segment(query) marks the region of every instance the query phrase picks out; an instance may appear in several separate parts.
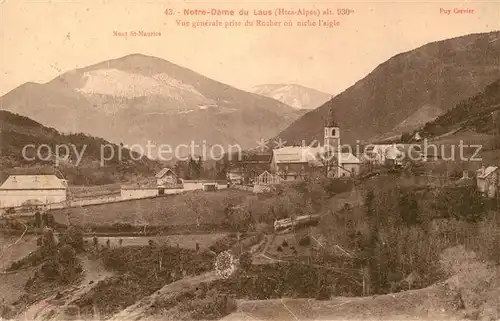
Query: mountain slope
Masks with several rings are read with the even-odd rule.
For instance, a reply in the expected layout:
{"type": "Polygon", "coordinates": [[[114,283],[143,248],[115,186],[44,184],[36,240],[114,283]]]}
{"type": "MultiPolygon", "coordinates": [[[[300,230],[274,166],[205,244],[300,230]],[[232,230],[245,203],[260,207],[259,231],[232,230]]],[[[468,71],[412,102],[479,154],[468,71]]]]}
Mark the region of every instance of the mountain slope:
{"type": "Polygon", "coordinates": [[[275,100],[255,94],[248,93],[215,81],[162,59],[135,54],[67,72],[45,84],[27,83],[13,90],[0,98],[0,108],[25,115],[64,132],[83,132],[102,137],[116,143],[144,145],[149,142],[156,145],[167,144],[173,149],[182,144],[190,144],[193,140],[197,145],[205,141],[206,146],[217,145],[240,144],[242,148],[254,147],[256,141],[276,135],[299,116],[293,108],[275,100]]]}
{"type": "Polygon", "coordinates": [[[79,134],[64,135],[52,128],[47,127],[27,117],[0,110],[0,183],[11,173],[35,173],[56,174],[59,170],[71,184],[83,185],[106,184],[133,177],[154,175],[159,166],[156,162],[147,159],[127,149],[123,149],[120,155],[118,151],[119,146],[111,144],[103,139],[79,134]],[[26,153],[24,158],[23,149],[27,145],[26,153]],[[114,157],[111,157],[111,149],[114,149],[114,157]],[[57,170],[53,169],[57,162],[59,166],[57,170]],[[105,166],[99,165],[102,158],[105,166]],[[46,147],[40,147],[44,145],[50,146],[50,150],[46,147]],[[59,158],[55,155],[59,151],[59,158]],[[68,146],[67,150],[62,146],[68,146]]]}
{"type": "Polygon", "coordinates": [[[487,86],[477,94],[460,102],[453,108],[433,121],[426,124],[422,129],[422,134],[428,137],[432,137],[444,134],[454,130],[468,129],[478,133],[494,135],[497,129],[496,125],[500,125],[500,122],[495,124],[495,112],[500,111],[500,78],[487,86]]]}
{"type": "Polygon", "coordinates": [[[471,96],[499,77],[500,69],[500,41],[494,41],[500,37],[500,31],[481,34],[474,34],[428,44],[414,50],[396,55],[380,65],[364,78],[320,107],[308,113],[296,121],[278,136],[290,143],[299,143],[303,140],[323,139],[323,120],[326,116],[330,107],[333,107],[340,123],[343,143],[354,143],[358,140],[366,140],[374,136],[383,134],[392,130],[395,124],[399,124],[423,106],[428,105],[447,111],[463,99],[471,96]]]}
{"type": "Polygon", "coordinates": [[[322,105],[326,102],[331,99],[332,95],[310,88],[295,84],[262,84],[264,85],[259,85],[252,88],[252,92],[261,95],[275,99],[295,108],[300,109],[313,109],[322,105]]]}
{"type": "Polygon", "coordinates": [[[429,105],[424,105],[412,114],[402,122],[393,129],[396,131],[401,131],[399,132],[407,131],[411,131],[420,127],[424,125],[428,122],[430,122],[434,120],[445,113],[444,111],[437,107],[429,105]]]}

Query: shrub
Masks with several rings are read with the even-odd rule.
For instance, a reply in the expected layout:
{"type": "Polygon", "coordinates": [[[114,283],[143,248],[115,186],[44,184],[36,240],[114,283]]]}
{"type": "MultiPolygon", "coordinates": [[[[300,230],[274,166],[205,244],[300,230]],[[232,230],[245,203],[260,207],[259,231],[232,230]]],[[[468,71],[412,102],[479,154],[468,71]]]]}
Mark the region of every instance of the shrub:
{"type": "Polygon", "coordinates": [[[189,310],[191,318],[198,320],[216,320],[221,318],[227,315],[236,310],[237,304],[235,300],[226,295],[217,294],[213,295],[208,295],[206,298],[193,300],[182,306],[181,305],[181,310],[188,312],[189,310]]]}
{"type": "Polygon", "coordinates": [[[299,240],[298,244],[301,246],[309,246],[311,243],[310,236],[306,235],[308,236],[305,236],[299,240]]]}
{"type": "Polygon", "coordinates": [[[45,280],[49,280],[49,281],[58,279],[60,275],[60,272],[61,268],[58,262],[54,260],[50,260],[41,265],[40,270],[45,280]]]}
{"type": "Polygon", "coordinates": [[[282,243],[283,248],[284,247],[288,247],[288,243],[285,239],[282,243]]]}
{"type": "Polygon", "coordinates": [[[477,190],[474,186],[463,186],[459,187],[447,187],[440,190],[436,198],[436,200],[433,206],[443,218],[451,218],[451,217],[469,222],[479,222],[484,216],[486,207],[483,199],[477,190]]]}
{"type": "Polygon", "coordinates": [[[60,243],[62,244],[66,244],[70,246],[78,252],[80,252],[84,250],[84,241],[83,237],[84,235],[83,231],[79,228],[75,226],[70,226],[64,233],[61,237],[60,239],[60,243]]]}
{"type": "Polygon", "coordinates": [[[278,252],[282,252],[283,250],[281,246],[278,246],[277,249],[278,252]]]}
{"type": "Polygon", "coordinates": [[[250,269],[252,262],[252,258],[249,252],[244,252],[240,257],[239,261],[240,263],[240,267],[242,270],[242,271],[246,272],[250,269]]]}

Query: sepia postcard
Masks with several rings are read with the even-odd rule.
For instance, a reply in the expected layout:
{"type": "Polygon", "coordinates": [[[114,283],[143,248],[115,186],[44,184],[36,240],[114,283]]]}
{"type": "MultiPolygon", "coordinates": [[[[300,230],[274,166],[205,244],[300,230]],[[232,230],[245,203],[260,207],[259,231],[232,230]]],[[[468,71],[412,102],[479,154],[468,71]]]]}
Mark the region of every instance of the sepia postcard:
{"type": "Polygon", "coordinates": [[[173,0],[0,0],[0,321],[131,320],[313,321],[320,320],[500,320],[500,1],[435,1],[173,0]]]}

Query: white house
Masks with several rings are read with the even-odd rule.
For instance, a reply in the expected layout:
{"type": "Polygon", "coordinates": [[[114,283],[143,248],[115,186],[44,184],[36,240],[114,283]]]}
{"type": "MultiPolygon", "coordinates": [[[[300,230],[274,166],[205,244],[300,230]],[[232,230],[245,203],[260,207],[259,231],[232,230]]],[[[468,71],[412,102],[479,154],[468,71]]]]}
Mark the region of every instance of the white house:
{"type": "Polygon", "coordinates": [[[497,196],[499,183],[499,170],[498,172],[499,167],[495,166],[491,166],[485,167],[483,166],[482,168],[477,170],[477,187],[479,191],[486,197],[493,198],[497,196]]]}
{"type": "Polygon", "coordinates": [[[242,170],[239,168],[236,168],[229,170],[227,174],[227,178],[229,182],[237,184],[242,184],[244,178],[242,170]]]}
{"type": "Polygon", "coordinates": [[[174,171],[172,169],[168,168],[163,168],[162,170],[155,175],[156,181],[157,179],[157,184],[158,186],[162,186],[170,184],[177,184],[178,182],[178,178],[174,171]]]}
{"type": "Polygon", "coordinates": [[[11,175],[0,187],[0,208],[18,207],[23,205],[32,204],[45,204],[45,205],[65,202],[67,199],[67,181],[59,179],[56,175],[11,175]]]}

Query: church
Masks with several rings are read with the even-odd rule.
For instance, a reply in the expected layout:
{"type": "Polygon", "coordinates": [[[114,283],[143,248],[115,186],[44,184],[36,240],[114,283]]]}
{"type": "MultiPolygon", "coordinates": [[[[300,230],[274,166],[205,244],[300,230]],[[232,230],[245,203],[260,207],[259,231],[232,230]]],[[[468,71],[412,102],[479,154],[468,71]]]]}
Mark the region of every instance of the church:
{"type": "Polygon", "coordinates": [[[333,110],[331,107],[324,125],[324,145],[315,147],[307,146],[287,146],[273,150],[271,162],[271,172],[281,177],[285,181],[291,181],[305,178],[310,175],[319,174],[325,176],[334,178],[351,177],[358,175],[360,168],[360,161],[356,156],[349,152],[343,152],[341,148],[340,137],[341,132],[340,127],[334,116],[333,110]]]}

